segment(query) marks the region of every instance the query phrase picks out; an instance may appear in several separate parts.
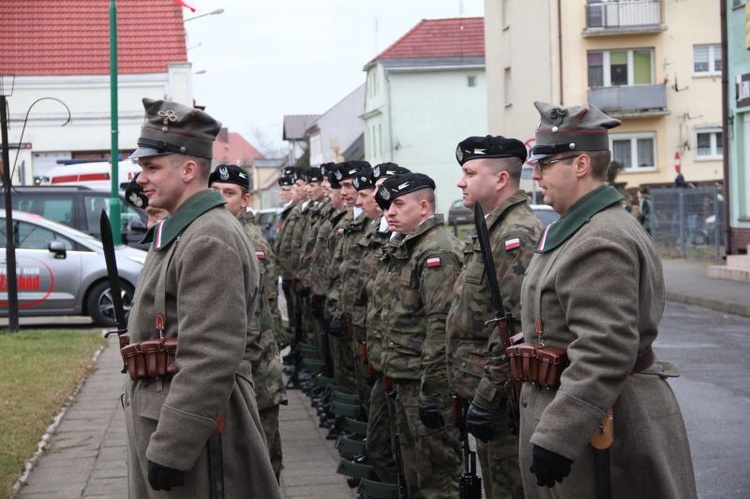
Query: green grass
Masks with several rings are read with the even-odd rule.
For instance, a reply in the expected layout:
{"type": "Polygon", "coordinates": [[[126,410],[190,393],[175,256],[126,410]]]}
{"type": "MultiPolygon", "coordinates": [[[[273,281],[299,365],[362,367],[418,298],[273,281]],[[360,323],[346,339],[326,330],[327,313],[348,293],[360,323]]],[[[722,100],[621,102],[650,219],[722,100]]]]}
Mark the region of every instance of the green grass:
{"type": "Polygon", "coordinates": [[[0,329],[0,357],[3,365],[0,369],[0,495],[7,497],[13,484],[23,470],[23,464],[36,450],[38,441],[75,388],[91,369],[93,353],[105,343],[99,331],[86,331],[42,330],[25,330],[16,334],[10,334],[7,329],[0,329]]]}

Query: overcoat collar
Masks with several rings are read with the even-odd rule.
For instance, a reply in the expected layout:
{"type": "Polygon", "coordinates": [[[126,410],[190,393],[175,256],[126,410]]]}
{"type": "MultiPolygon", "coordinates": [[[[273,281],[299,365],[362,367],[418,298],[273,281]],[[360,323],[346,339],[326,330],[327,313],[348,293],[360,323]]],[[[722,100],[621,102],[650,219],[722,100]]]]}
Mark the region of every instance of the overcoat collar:
{"type": "Polygon", "coordinates": [[[535,249],[535,253],[546,253],[558,247],[574,234],[597,213],[614,204],[620,202],[623,198],[614,187],[603,185],[590,192],[574,203],[566,214],[548,226],[543,233],[535,249]]]}
{"type": "Polygon", "coordinates": [[[202,190],[192,196],[183,203],[175,213],[157,223],[147,233],[143,240],[145,242],[152,242],[152,247],[155,251],[159,251],[168,246],[189,225],[197,218],[209,210],[217,206],[221,206],[227,204],[224,199],[217,191],[211,190],[202,190]]]}

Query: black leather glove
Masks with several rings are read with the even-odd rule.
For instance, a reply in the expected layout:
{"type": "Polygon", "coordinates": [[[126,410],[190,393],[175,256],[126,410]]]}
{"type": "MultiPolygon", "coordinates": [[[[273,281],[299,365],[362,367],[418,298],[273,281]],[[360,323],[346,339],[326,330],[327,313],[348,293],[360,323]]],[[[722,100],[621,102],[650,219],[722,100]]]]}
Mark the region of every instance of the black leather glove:
{"type": "Polygon", "coordinates": [[[148,462],[148,480],[151,487],[155,490],[161,490],[170,491],[172,487],[180,486],[184,484],[184,472],[182,471],[163,466],[150,460],[148,462]]]}
{"type": "Polygon", "coordinates": [[[344,334],[343,324],[341,320],[337,318],[333,318],[330,322],[328,330],[329,334],[335,337],[342,337],[344,334]]]}
{"type": "Polygon", "coordinates": [[[555,482],[561,483],[563,478],[568,476],[570,472],[572,461],[565,457],[533,444],[532,453],[532,462],[530,471],[536,475],[538,486],[546,486],[550,488],[555,486],[555,482]]]}
{"type": "Polygon", "coordinates": [[[428,402],[420,401],[419,406],[419,416],[421,421],[427,428],[434,429],[439,429],[446,425],[442,414],[443,408],[441,404],[433,402],[428,402]]]}
{"type": "Polygon", "coordinates": [[[466,416],[466,424],[469,432],[482,442],[486,442],[493,439],[495,435],[495,431],[493,423],[496,414],[496,410],[490,409],[482,405],[473,399],[468,408],[466,416]]]}
{"type": "Polygon", "coordinates": [[[507,424],[508,428],[510,428],[512,435],[518,436],[520,431],[520,407],[518,401],[514,401],[510,398],[507,398],[505,406],[506,412],[507,424]]]}

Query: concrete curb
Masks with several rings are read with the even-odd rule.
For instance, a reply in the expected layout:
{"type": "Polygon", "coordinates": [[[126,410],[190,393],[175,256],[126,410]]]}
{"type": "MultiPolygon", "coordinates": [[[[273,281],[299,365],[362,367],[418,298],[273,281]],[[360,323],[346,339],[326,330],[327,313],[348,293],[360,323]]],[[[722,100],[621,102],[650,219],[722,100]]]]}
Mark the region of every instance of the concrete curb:
{"type": "Polygon", "coordinates": [[[671,291],[666,291],[666,299],[669,301],[691,305],[696,305],[722,312],[750,317],[750,305],[743,303],[730,302],[722,300],[713,299],[708,297],[687,295],[682,293],[671,291]]]}

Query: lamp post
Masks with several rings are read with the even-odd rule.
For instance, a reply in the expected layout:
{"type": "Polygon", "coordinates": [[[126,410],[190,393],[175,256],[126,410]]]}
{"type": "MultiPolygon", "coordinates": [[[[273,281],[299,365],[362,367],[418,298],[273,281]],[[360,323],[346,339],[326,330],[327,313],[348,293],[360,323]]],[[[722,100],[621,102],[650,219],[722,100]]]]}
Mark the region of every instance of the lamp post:
{"type": "Polygon", "coordinates": [[[12,333],[19,333],[17,287],[16,260],[12,213],[11,186],[11,179],[9,155],[8,128],[7,101],[6,97],[12,94],[14,80],[15,76],[0,76],[0,133],[2,141],[2,178],[5,198],[6,248],[6,280],[7,284],[9,328],[12,333]],[[9,89],[6,91],[6,77],[9,82],[9,89]]]}
{"type": "Polygon", "coordinates": [[[224,8],[220,8],[213,11],[199,15],[185,19],[184,22],[186,22],[194,20],[203,17],[211,15],[218,15],[224,13],[224,8]]]}
{"type": "Polygon", "coordinates": [[[110,0],[109,10],[110,32],[110,88],[111,110],[111,151],[110,155],[111,167],[111,191],[109,216],[112,221],[113,233],[113,240],[116,245],[121,244],[121,213],[119,197],[119,171],[118,114],[117,41],[117,13],[116,0],[110,0]]]}

